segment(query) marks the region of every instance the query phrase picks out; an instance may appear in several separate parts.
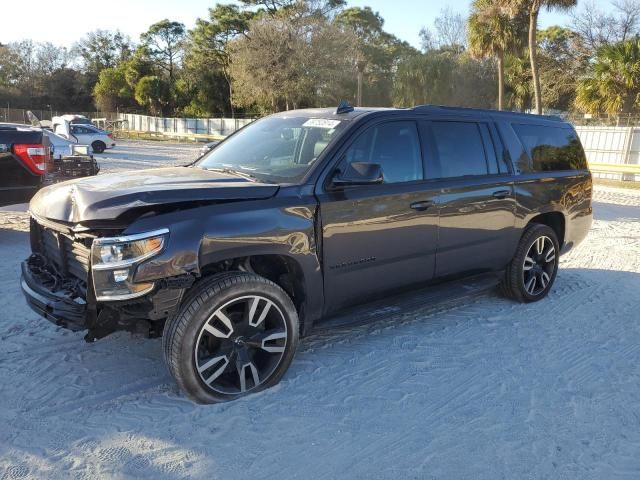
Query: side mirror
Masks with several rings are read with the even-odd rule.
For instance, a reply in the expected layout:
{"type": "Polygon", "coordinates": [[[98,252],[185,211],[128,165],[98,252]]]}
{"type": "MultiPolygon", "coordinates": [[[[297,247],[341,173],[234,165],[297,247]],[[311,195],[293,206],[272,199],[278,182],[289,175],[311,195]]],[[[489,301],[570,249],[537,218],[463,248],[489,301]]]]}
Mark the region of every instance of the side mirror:
{"type": "Polygon", "coordinates": [[[355,162],[351,163],[348,163],[344,172],[337,172],[332,180],[332,186],[335,187],[356,186],[380,184],[383,183],[384,179],[382,168],[379,164],[360,162],[355,162]]]}

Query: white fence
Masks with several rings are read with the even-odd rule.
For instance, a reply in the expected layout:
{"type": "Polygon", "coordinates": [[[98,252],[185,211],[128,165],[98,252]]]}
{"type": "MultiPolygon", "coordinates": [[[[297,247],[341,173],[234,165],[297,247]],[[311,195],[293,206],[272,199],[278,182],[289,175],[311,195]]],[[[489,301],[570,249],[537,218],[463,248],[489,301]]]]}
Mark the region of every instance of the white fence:
{"type": "Polygon", "coordinates": [[[127,121],[127,128],[134,131],[160,133],[170,135],[220,135],[225,136],[232,133],[253,121],[253,119],[238,118],[234,119],[226,118],[212,118],[208,119],[200,118],[164,118],[133,114],[120,114],[118,119],[127,121]]]}
{"type": "MultiPolygon", "coordinates": [[[[584,147],[589,164],[598,167],[609,165],[615,166],[614,171],[619,172],[621,167],[625,165],[631,167],[640,165],[640,128],[626,127],[582,126],[577,126],[576,130],[584,147]]],[[[630,180],[640,181],[640,175],[631,173],[615,173],[597,172],[593,175],[600,178],[616,180],[630,180]]]]}

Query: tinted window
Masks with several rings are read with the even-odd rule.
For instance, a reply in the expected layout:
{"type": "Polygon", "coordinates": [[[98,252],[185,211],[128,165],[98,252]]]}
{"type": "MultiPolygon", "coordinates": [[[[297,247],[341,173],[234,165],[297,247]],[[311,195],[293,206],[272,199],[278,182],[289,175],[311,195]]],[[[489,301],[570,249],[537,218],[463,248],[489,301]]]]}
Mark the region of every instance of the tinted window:
{"type": "Polygon", "coordinates": [[[500,173],[498,162],[494,145],[492,138],[490,134],[488,126],[485,124],[479,124],[485,150],[487,160],[488,170],[490,174],[495,174],[500,173]]]}
{"type": "Polygon", "coordinates": [[[359,136],[355,142],[348,149],[345,155],[347,162],[360,162],[373,163],[381,165],[386,183],[394,183],[423,180],[423,172],[419,138],[416,124],[412,122],[393,122],[372,127],[359,136]]]}
{"type": "Polygon", "coordinates": [[[585,155],[578,138],[573,129],[564,127],[557,127],[521,124],[512,126],[519,137],[531,159],[533,171],[578,170],[587,168],[585,155]]]}
{"type": "Polygon", "coordinates": [[[478,124],[470,122],[432,122],[431,126],[433,135],[432,140],[435,146],[435,156],[433,168],[429,168],[428,177],[433,178],[444,178],[488,174],[486,156],[481,134],[478,124]]]}

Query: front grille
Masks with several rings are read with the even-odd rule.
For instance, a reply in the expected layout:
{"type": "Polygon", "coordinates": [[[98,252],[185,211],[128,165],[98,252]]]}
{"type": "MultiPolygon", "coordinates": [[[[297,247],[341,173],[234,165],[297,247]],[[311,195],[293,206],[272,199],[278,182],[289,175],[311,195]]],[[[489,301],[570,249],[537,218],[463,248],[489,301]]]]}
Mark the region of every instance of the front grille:
{"type": "Polygon", "coordinates": [[[31,228],[37,228],[37,235],[39,246],[38,251],[63,277],[71,276],[86,283],[88,279],[90,250],[83,241],[74,239],[65,233],[56,231],[33,222],[31,228]]]}

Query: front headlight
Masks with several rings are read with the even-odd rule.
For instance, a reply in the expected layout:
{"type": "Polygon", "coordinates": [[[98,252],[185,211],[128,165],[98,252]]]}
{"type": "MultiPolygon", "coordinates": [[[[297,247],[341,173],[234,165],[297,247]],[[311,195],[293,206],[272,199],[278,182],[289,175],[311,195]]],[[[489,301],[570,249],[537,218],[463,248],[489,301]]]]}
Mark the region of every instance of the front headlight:
{"type": "Polygon", "coordinates": [[[133,278],[136,266],[145,260],[157,255],[163,251],[169,232],[168,228],[136,235],[110,238],[99,238],[94,240],[91,251],[91,259],[93,280],[97,301],[105,301],[124,300],[139,297],[153,290],[154,283],[134,283],[133,278]]]}

